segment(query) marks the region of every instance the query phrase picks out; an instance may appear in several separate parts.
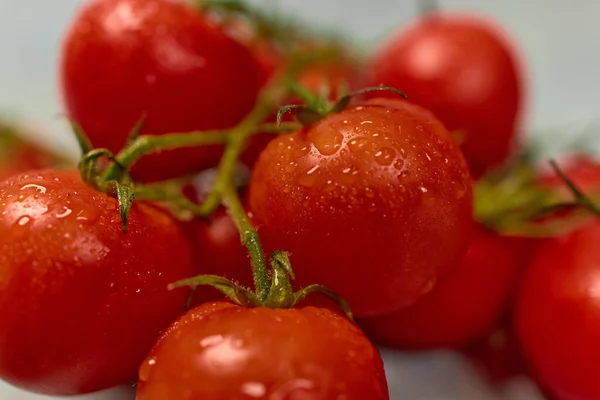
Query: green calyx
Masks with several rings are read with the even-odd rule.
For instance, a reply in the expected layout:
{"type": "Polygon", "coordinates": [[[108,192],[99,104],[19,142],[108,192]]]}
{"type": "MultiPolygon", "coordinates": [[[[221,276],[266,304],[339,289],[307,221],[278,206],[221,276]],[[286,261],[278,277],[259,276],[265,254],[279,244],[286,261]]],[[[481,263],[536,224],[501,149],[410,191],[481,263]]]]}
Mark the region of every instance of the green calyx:
{"type": "Polygon", "coordinates": [[[382,86],[370,87],[348,93],[347,87],[343,84],[338,90],[340,96],[333,102],[329,100],[331,91],[327,84],[323,87],[320,94],[316,94],[295,82],[289,82],[290,91],[300,98],[304,105],[287,105],[280,108],[277,115],[277,123],[281,125],[284,115],[288,112],[292,112],[297,120],[303,125],[306,126],[313,124],[327,117],[328,115],[342,112],[349,106],[353,98],[367,93],[379,91],[390,91],[405,99],[409,98],[404,93],[392,87],[386,86],[382,86]]]}
{"type": "Polygon", "coordinates": [[[540,186],[536,181],[537,177],[536,172],[528,159],[524,158],[502,170],[491,173],[479,181],[475,187],[475,219],[492,229],[503,234],[530,237],[554,237],[577,228],[588,222],[591,216],[600,217],[600,211],[596,202],[579,188],[573,182],[560,168],[554,160],[550,160],[550,165],[569,190],[573,197],[573,201],[564,201],[556,190],[540,186]]]}
{"type": "Polygon", "coordinates": [[[282,251],[277,251],[270,257],[271,275],[270,279],[265,275],[269,284],[268,290],[260,294],[259,290],[253,292],[229,280],[214,275],[204,275],[180,281],[169,285],[169,289],[173,289],[190,286],[194,290],[200,286],[207,285],[217,289],[233,302],[238,305],[251,308],[262,307],[274,309],[287,309],[295,306],[311,294],[321,294],[331,299],[338,304],[349,318],[353,319],[352,313],[346,301],[336,293],[321,285],[310,285],[294,293],[291,281],[294,277],[288,254],[282,251]]]}

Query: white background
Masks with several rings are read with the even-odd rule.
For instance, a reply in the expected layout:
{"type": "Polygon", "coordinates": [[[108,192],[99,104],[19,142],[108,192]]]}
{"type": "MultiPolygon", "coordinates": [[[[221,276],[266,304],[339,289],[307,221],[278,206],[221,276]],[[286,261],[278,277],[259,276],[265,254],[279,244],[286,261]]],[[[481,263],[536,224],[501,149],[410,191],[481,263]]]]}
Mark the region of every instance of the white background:
{"type": "MultiPolygon", "coordinates": [[[[600,17],[600,0],[448,0],[439,2],[443,8],[480,11],[494,16],[511,31],[522,47],[522,52],[527,56],[528,74],[531,94],[528,130],[555,148],[559,148],[581,129],[600,120],[600,30],[595,27],[600,17]],[[547,132],[560,132],[558,137],[547,132]]],[[[48,146],[74,149],[74,143],[57,114],[61,112],[55,81],[58,47],[61,35],[81,0],[0,0],[0,114],[23,118],[39,127],[41,133],[35,139],[48,146]]],[[[491,393],[458,358],[446,354],[417,357],[385,353],[393,399],[422,400],[538,399],[527,394],[529,388],[515,391],[513,386],[507,393],[491,393]]],[[[280,0],[281,7],[322,27],[332,27],[346,33],[366,49],[391,30],[412,18],[416,12],[416,0],[280,0]]],[[[0,384],[0,400],[34,400],[43,398],[19,392],[0,384]]],[[[102,395],[93,399],[131,399],[132,395],[126,391],[117,391],[112,396],[102,395]]],[[[257,0],[256,3],[277,3],[278,0],[257,0]]]]}

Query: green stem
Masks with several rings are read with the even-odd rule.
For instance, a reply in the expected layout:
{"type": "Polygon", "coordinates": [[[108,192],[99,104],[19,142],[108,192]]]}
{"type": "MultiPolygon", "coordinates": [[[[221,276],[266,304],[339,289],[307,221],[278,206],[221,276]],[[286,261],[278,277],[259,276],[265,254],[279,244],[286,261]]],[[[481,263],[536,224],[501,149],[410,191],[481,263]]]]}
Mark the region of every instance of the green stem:
{"type": "Polygon", "coordinates": [[[260,93],[255,107],[251,113],[238,125],[229,131],[229,140],[218,167],[218,174],[215,180],[213,188],[204,201],[202,205],[202,216],[211,215],[221,203],[223,193],[230,187],[235,180],[236,164],[242,151],[246,144],[248,137],[257,132],[263,121],[270,116],[273,111],[277,107],[277,103],[285,96],[286,91],[281,83],[287,78],[290,71],[286,70],[280,76],[276,77],[268,87],[260,93]]]}
{"type": "MultiPolygon", "coordinates": [[[[128,169],[142,156],[158,151],[187,147],[195,147],[203,145],[227,143],[230,130],[215,130],[213,131],[205,131],[182,133],[176,133],[165,135],[144,135],[137,138],[120,153],[116,157],[117,161],[124,169],[128,169]]],[[[102,179],[104,181],[118,179],[121,170],[118,165],[112,164],[107,170],[102,179]]]]}
{"type": "Polygon", "coordinates": [[[247,248],[250,256],[253,272],[256,294],[259,300],[263,302],[268,298],[270,285],[268,269],[258,233],[251,224],[235,188],[229,186],[223,193],[226,206],[229,210],[232,218],[238,227],[242,244],[247,248]]]}

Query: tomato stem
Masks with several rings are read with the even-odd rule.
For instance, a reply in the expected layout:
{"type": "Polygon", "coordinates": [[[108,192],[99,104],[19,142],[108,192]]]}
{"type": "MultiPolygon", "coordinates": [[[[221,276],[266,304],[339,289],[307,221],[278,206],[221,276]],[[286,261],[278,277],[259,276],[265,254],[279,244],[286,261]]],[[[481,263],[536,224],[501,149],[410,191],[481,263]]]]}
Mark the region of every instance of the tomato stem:
{"type": "MultiPolygon", "coordinates": [[[[142,156],[161,150],[166,150],[187,147],[195,147],[203,145],[228,143],[229,135],[229,130],[215,130],[213,131],[205,131],[182,133],[176,133],[165,135],[143,135],[134,140],[130,145],[125,147],[122,152],[117,155],[116,159],[123,168],[128,169],[142,156]]],[[[103,182],[119,178],[120,169],[116,164],[112,164],[107,170],[102,178],[103,182]]]]}
{"type": "Polygon", "coordinates": [[[270,287],[268,268],[258,233],[251,224],[235,188],[228,186],[223,193],[225,202],[224,203],[228,209],[231,216],[240,232],[240,238],[242,243],[248,250],[250,256],[253,273],[256,295],[261,302],[265,301],[269,295],[269,285],[270,287]]]}

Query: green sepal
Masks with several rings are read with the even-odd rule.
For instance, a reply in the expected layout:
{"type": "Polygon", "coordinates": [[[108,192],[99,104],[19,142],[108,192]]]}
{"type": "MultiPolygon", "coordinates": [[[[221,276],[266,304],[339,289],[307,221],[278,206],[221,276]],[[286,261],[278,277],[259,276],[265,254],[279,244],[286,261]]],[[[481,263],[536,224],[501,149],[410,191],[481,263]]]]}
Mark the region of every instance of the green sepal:
{"type": "Polygon", "coordinates": [[[238,285],[227,279],[218,276],[210,275],[203,275],[183,280],[170,284],[167,289],[171,290],[178,288],[188,286],[195,288],[202,285],[211,286],[218,290],[234,303],[244,307],[259,307],[262,305],[254,293],[238,285]]]}

